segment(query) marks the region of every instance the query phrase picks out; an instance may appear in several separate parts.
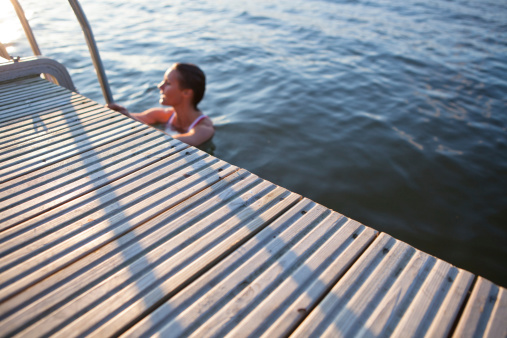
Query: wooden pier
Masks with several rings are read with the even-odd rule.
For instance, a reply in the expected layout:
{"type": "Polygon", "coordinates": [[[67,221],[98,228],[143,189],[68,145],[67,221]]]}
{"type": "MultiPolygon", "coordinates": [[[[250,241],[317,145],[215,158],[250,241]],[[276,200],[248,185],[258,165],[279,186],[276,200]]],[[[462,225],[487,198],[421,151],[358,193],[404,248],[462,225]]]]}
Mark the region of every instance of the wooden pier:
{"type": "Polygon", "coordinates": [[[505,289],[410,246],[241,169],[173,139],[157,130],[127,118],[88,99],[36,76],[0,82],[0,336],[40,336],[109,336],[280,337],[354,336],[439,337],[507,337],[507,294],[505,289]]]}

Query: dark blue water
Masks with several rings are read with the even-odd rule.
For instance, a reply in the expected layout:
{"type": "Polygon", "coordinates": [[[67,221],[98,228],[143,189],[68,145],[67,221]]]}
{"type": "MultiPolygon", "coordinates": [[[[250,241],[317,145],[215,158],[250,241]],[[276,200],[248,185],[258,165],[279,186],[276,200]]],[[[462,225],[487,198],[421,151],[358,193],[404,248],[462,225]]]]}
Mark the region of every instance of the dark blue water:
{"type": "MultiPolygon", "coordinates": [[[[211,116],[217,126],[213,154],[223,159],[425,251],[505,286],[507,279],[507,2],[498,0],[415,1],[349,1],[281,0],[272,1],[202,0],[198,1],[82,0],[82,5],[93,28],[116,101],[137,112],[157,105],[159,95],[156,86],[167,67],[176,61],[192,62],[201,66],[208,76],[208,90],[200,108],[211,116]]],[[[21,0],[43,53],[67,65],[80,93],[104,103],[82,34],[67,1],[21,0]]],[[[31,54],[20,30],[11,25],[10,52],[15,55],[31,54]]]]}

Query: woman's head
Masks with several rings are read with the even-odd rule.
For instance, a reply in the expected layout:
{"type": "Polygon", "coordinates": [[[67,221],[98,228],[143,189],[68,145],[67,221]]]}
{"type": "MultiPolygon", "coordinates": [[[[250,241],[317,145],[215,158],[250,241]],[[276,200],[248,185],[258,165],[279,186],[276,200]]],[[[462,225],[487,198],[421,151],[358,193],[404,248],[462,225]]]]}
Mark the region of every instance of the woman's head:
{"type": "Polygon", "coordinates": [[[178,75],[179,85],[181,89],[191,89],[193,92],[193,98],[192,102],[197,110],[197,106],[204,96],[206,78],[204,72],[200,68],[193,64],[185,63],[175,63],[170,69],[176,70],[178,75]]]}

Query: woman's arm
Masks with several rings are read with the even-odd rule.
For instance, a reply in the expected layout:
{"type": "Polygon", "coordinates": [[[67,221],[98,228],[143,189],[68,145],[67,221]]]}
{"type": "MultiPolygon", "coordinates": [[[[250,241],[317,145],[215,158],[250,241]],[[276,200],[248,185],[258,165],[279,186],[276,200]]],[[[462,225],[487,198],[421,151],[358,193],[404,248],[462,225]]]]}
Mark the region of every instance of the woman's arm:
{"type": "Polygon", "coordinates": [[[162,108],[152,108],[140,113],[130,113],[131,117],[143,123],[150,125],[157,123],[167,123],[169,119],[173,113],[173,109],[171,108],[166,109],[162,108]]]}
{"type": "Polygon", "coordinates": [[[149,125],[157,123],[166,123],[169,119],[173,112],[172,108],[165,109],[163,108],[152,108],[145,111],[141,113],[131,113],[124,107],[115,103],[110,103],[106,105],[109,108],[119,112],[129,117],[149,125]]]}
{"type": "Polygon", "coordinates": [[[126,108],[122,106],[115,103],[109,103],[105,106],[108,108],[114,110],[123,114],[129,117],[130,117],[130,114],[126,108]]]}
{"type": "MultiPolygon", "coordinates": [[[[140,113],[131,113],[124,107],[123,107],[114,103],[106,105],[107,107],[146,124],[167,123],[174,112],[173,108],[152,108],[140,113]]],[[[213,124],[209,118],[205,118],[200,122],[191,130],[189,132],[175,135],[170,135],[174,138],[193,146],[198,146],[210,139],[214,134],[214,129],[213,124]]]]}

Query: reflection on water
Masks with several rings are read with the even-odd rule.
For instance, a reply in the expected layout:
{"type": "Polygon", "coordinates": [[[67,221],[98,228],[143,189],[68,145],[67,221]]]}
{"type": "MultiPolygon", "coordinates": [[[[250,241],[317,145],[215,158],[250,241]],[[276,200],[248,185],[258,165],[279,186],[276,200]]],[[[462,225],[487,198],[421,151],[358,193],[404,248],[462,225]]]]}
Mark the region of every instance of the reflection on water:
{"type": "MultiPolygon", "coordinates": [[[[106,0],[90,0],[82,4],[94,31],[116,101],[134,111],[142,111],[158,101],[157,84],[168,66],[177,61],[197,63],[206,73],[208,80],[207,93],[199,108],[214,120],[216,135],[205,151],[355,219],[459,266],[506,286],[507,228],[507,102],[507,27],[505,23],[507,4],[496,1],[384,1],[380,2],[303,0],[284,0],[247,2],[230,0],[190,2],[186,1],[157,2],[106,0]]],[[[66,1],[43,2],[36,0],[22,0],[42,50],[67,66],[79,91],[97,101],[103,101],[81,32],[66,1]]],[[[29,46],[18,40],[11,49],[15,55],[30,54],[29,46]]]]}

